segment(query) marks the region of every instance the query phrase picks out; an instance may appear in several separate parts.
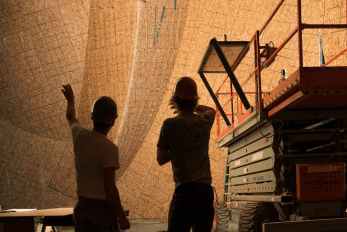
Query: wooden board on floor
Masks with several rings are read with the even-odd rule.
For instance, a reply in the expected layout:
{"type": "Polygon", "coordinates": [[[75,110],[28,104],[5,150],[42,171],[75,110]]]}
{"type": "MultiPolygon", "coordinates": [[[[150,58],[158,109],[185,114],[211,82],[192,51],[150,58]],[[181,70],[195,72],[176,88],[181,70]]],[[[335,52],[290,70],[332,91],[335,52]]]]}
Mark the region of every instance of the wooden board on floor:
{"type": "Polygon", "coordinates": [[[15,212],[5,213],[0,213],[0,218],[11,217],[31,217],[58,216],[63,216],[72,215],[73,213],[73,208],[55,208],[51,209],[36,210],[28,211],[15,212]]]}
{"type": "Polygon", "coordinates": [[[346,231],[347,225],[347,218],[336,218],[332,219],[321,219],[315,220],[299,221],[268,223],[264,223],[263,226],[263,231],[266,232],[305,232],[309,231],[322,232],[341,232],[346,231]]]}

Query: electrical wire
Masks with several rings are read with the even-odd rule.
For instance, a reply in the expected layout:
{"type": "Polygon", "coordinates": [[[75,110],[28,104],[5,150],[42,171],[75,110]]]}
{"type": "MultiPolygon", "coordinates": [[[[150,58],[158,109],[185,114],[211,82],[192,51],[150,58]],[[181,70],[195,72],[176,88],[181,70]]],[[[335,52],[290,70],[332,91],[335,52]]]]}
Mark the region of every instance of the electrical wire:
{"type": "Polygon", "coordinates": [[[216,197],[216,201],[218,204],[218,196],[214,187],[212,187],[215,193],[216,197]]]}
{"type": "Polygon", "coordinates": [[[264,138],[270,138],[274,137],[275,134],[274,134],[269,137],[265,136],[260,129],[259,125],[258,116],[259,111],[257,109],[256,114],[257,127],[259,131],[264,138]]]}

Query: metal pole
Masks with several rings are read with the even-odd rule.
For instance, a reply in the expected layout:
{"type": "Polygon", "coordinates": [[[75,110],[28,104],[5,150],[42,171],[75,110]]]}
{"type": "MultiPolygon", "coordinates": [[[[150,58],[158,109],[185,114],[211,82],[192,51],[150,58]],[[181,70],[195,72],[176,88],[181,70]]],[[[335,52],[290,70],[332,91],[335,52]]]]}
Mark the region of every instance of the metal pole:
{"type": "Polygon", "coordinates": [[[255,107],[257,112],[258,106],[257,108],[258,98],[258,85],[257,78],[259,71],[258,63],[257,60],[259,59],[257,49],[259,49],[257,45],[257,41],[258,37],[256,32],[255,34],[254,47],[255,67],[256,72],[255,77],[255,107]]]}
{"type": "Polygon", "coordinates": [[[232,97],[233,97],[232,87],[232,83],[230,81],[230,91],[231,105],[231,119],[232,123],[234,123],[234,119],[233,106],[233,101],[232,97]]]}
{"type": "Polygon", "coordinates": [[[303,66],[303,61],[302,44],[302,26],[301,13],[302,15],[301,8],[301,0],[297,0],[297,8],[298,26],[298,43],[299,61],[299,68],[302,68],[303,66]]]}
{"type": "MultiPolygon", "coordinates": [[[[262,110],[262,106],[261,101],[262,103],[262,96],[261,98],[262,93],[261,84],[261,63],[260,58],[261,60],[260,53],[260,42],[259,31],[257,31],[257,44],[256,42],[257,50],[256,48],[257,56],[257,69],[258,67],[257,74],[257,81],[258,87],[257,92],[258,90],[258,96],[257,94],[259,105],[258,103],[260,112],[262,110]]],[[[268,50],[267,51],[268,53],[268,50]]],[[[267,55],[268,57],[268,54],[267,55]]]]}
{"type": "Polygon", "coordinates": [[[347,28],[347,25],[345,24],[301,24],[303,30],[304,29],[305,29],[326,28],[330,29],[335,28],[347,28]]]}
{"type": "MultiPolygon", "coordinates": [[[[271,20],[275,15],[281,6],[284,2],[286,0],[281,0],[278,5],[277,5],[275,9],[268,20],[267,21],[263,26],[260,31],[260,35],[263,32],[271,20]]],[[[252,37],[252,38],[244,49],[244,50],[240,56],[239,57],[239,58],[234,64],[232,68],[232,70],[236,70],[235,69],[239,63],[241,59],[242,58],[245,51],[247,51],[247,50],[251,43],[255,38],[255,36],[252,37]]]]}
{"type": "Polygon", "coordinates": [[[260,34],[263,32],[271,20],[275,15],[281,6],[284,2],[286,0],[281,0],[273,12],[269,18],[263,26],[260,31],[260,34]]]}
{"type": "Polygon", "coordinates": [[[237,99],[237,120],[239,116],[239,97],[240,96],[236,95],[237,99]]]}
{"type": "Polygon", "coordinates": [[[210,94],[210,95],[215,103],[220,113],[228,126],[232,125],[230,123],[230,122],[227,117],[224,111],[215,95],[209,84],[204,75],[204,74],[199,72],[199,74],[206,87],[210,94]]]}
{"type": "MultiPolygon", "coordinates": [[[[219,115],[217,106],[215,107],[217,108],[216,111],[217,111],[216,118],[217,132],[217,138],[219,136],[220,132],[220,113],[219,115]]],[[[218,95],[220,94],[216,93],[216,98],[219,103],[218,99],[218,95]]]]}
{"type": "Polygon", "coordinates": [[[247,111],[250,107],[250,105],[247,98],[243,92],[243,91],[239,83],[230,66],[223,52],[220,47],[216,38],[212,38],[214,39],[211,39],[210,43],[214,48],[220,60],[230,79],[236,90],[236,91],[240,97],[241,100],[247,111]]]}
{"type": "Polygon", "coordinates": [[[323,65],[321,66],[323,67],[327,66],[329,64],[340,56],[347,51],[347,48],[342,51],[337,55],[323,65]]]}

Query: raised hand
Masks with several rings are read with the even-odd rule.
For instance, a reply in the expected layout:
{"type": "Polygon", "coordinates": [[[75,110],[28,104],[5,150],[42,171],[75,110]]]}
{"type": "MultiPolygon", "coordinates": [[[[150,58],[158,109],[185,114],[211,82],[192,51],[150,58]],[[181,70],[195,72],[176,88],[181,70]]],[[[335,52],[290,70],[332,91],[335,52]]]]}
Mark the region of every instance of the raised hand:
{"type": "Polygon", "coordinates": [[[74,94],[72,89],[70,85],[70,84],[66,85],[61,86],[64,88],[60,91],[62,91],[65,97],[68,102],[73,102],[74,100],[74,94]]]}

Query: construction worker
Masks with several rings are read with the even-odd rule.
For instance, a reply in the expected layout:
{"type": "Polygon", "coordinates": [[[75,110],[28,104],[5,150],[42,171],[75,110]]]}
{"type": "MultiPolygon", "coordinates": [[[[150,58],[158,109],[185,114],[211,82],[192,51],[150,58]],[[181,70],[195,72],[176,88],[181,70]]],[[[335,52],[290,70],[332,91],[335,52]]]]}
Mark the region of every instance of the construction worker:
{"type": "Polygon", "coordinates": [[[214,109],[207,106],[197,105],[199,97],[197,91],[197,86],[194,80],[188,77],[182,77],[177,82],[171,99],[169,104],[175,109],[178,114],[176,117],[166,119],[163,123],[157,145],[157,161],[159,165],[163,165],[171,161],[175,185],[175,189],[168,216],[168,232],[189,232],[192,227],[194,232],[210,232],[212,228],[214,213],[213,204],[214,196],[211,184],[212,180],[208,153],[210,133],[215,117],[216,113],[214,109]]]}
{"type": "Polygon", "coordinates": [[[91,130],[86,129],[81,126],[75,116],[74,96],[71,85],[63,85],[62,91],[67,101],[67,107],[66,116],[72,132],[77,182],[77,187],[78,201],[74,209],[74,214],[75,232],[98,232],[119,231],[119,227],[124,230],[129,229],[130,225],[126,217],[120,201],[118,190],[115,184],[115,172],[119,167],[119,156],[117,146],[106,137],[108,133],[114,124],[117,117],[117,106],[114,100],[108,97],[100,97],[94,103],[91,115],[93,122],[94,128],[91,130]]]}

